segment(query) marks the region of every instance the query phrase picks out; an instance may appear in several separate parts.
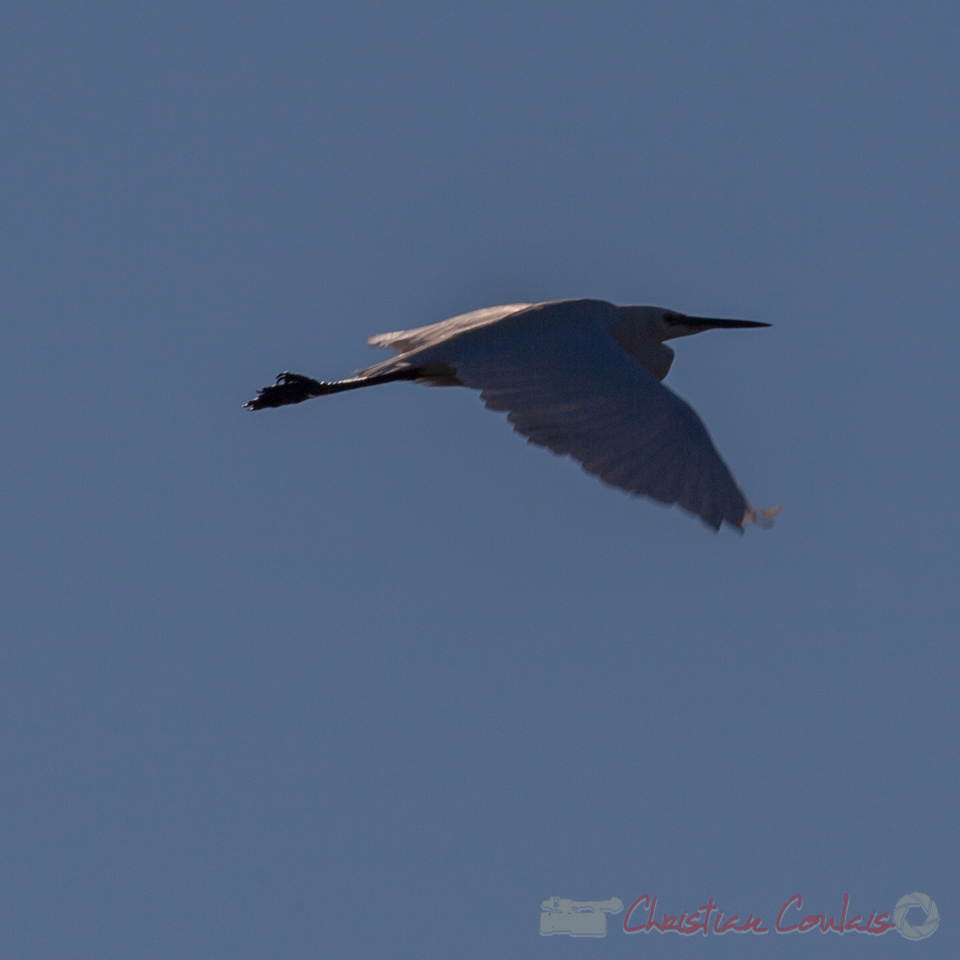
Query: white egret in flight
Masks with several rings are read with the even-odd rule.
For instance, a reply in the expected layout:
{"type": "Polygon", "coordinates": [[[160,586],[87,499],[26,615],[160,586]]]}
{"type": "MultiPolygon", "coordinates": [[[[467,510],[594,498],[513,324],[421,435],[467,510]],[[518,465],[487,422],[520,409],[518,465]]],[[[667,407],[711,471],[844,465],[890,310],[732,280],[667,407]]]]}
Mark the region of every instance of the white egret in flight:
{"type": "Polygon", "coordinates": [[[530,442],[570,456],[609,485],[668,504],[676,503],[718,531],[724,521],[739,530],[753,522],[768,526],[780,507],[757,511],[748,502],[712,442],[703,423],[689,405],[660,383],[669,371],[675,352],[664,341],[709,330],[770,326],[760,322],[695,317],[653,306],[619,306],[590,298],[531,304],[515,304],[482,309],[421,328],[373,336],[368,343],[393,349],[398,356],[365,369],[349,379],[325,383],[296,373],[284,373],[244,406],[252,410],[285,405],[333,393],[406,379],[436,386],[464,386],[479,390],[488,409],[508,412],[508,421],[530,442]]]}

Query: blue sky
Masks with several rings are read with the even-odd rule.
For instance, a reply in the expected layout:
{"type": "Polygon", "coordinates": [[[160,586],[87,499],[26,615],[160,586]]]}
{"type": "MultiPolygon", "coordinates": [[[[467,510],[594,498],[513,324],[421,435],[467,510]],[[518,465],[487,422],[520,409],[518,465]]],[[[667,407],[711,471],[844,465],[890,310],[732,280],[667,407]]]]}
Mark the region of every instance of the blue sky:
{"type": "Polygon", "coordinates": [[[0,945],[19,958],[500,957],[884,957],[957,953],[958,467],[960,11],[949,3],[437,2],[75,4],[40,1],[0,13],[0,380],[3,398],[0,524],[0,945]],[[709,333],[680,343],[668,384],[698,409],[750,500],[785,506],[774,530],[715,534],[679,511],[623,496],[516,436],[471,393],[396,384],[252,416],[239,406],[284,368],[330,380],[379,359],[364,338],[497,303],[586,296],[769,322],[771,330],[709,333]],[[674,914],[707,902],[769,921],[796,892],[813,913],[885,911],[914,890],[934,897],[942,923],[930,940],[819,934],[712,939],[623,933],[621,912],[603,940],[539,936],[541,900],[656,897],[674,914]]]}

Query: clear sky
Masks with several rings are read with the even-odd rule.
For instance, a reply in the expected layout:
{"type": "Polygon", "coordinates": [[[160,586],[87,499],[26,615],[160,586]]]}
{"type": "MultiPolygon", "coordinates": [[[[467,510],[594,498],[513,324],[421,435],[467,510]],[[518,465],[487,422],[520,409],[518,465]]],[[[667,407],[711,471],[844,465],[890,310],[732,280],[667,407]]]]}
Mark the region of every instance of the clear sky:
{"type": "Polygon", "coordinates": [[[53,2],[34,0],[0,12],[0,479],[0,953],[9,958],[308,958],[951,957],[960,951],[958,855],[958,355],[960,351],[960,7],[954,2],[542,2],[53,2]],[[773,323],[771,330],[718,331],[680,342],[668,384],[698,409],[750,500],[785,507],[774,530],[714,533],[682,512],[627,497],[518,437],[470,391],[397,384],[252,415],[240,406],[281,369],[332,379],[379,359],[364,338],[498,303],[586,296],[773,323]],[[761,915],[770,934],[698,937],[624,932],[621,911],[602,940],[539,935],[541,900],[633,900],[645,893],[674,915],[714,900],[729,915],[761,915]],[[805,914],[879,914],[916,890],[938,903],[941,928],[917,945],[898,935],[776,934],[777,911],[799,892],[805,914]]]}

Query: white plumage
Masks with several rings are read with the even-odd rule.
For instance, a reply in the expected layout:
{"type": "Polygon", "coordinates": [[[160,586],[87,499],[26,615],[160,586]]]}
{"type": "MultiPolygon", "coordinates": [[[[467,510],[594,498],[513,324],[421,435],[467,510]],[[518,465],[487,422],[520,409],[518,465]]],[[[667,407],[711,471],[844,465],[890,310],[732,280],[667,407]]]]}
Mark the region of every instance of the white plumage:
{"type": "Polygon", "coordinates": [[[613,486],[666,503],[676,503],[717,530],[725,521],[740,531],[750,521],[768,525],[780,508],[757,512],[745,498],[694,410],[660,382],[669,370],[674,353],[663,341],[709,329],[769,326],[750,321],[699,318],[656,307],[620,307],[600,300],[569,300],[535,304],[514,304],[478,310],[429,326],[370,337],[369,344],[395,349],[398,356],[366,369],[348,380],[327,383],[287,372],[246,405],[251,409],[295,403],[316,396],[398,380],[413,380],[439,386],[461,385],[479,390],[488,409],[507,412],[509,422],[531,442],[578,460],[585,470],[613,486]]]}

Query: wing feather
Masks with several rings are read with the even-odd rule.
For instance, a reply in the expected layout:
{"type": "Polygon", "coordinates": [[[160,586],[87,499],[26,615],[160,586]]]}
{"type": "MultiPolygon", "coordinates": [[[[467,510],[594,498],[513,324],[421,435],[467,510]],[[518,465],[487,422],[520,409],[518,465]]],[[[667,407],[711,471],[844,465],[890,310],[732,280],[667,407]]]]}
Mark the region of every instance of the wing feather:
{"type": "Polygon", "coordinates": [[[562,323],[534,326],[529,331],[513,328],[508,337],[492,327],[467,332],[444,344],[443,361],[454,367],[463,385],[478,389],[488,409],[507,412],[509,421],[528,441],[579,461],[583,469],[615,487],[668,504],[676,503],[717,530],[724,521],[741,530],[751,508],[717,451],[702,421],[688,404],[663,385],[617,343],[601,323],[562,323]]]}
{"type": "Polygon", "coordinates": [[[512,304],[486,308],[450,318],[441,322],[410,330],[385,333],[373,336],[368,339],[368,345],[384,347],[395,351],[399,354],[427,348],[466,331],[497,322],[510,315],[528,308],[530,304],[512,304]]]}

